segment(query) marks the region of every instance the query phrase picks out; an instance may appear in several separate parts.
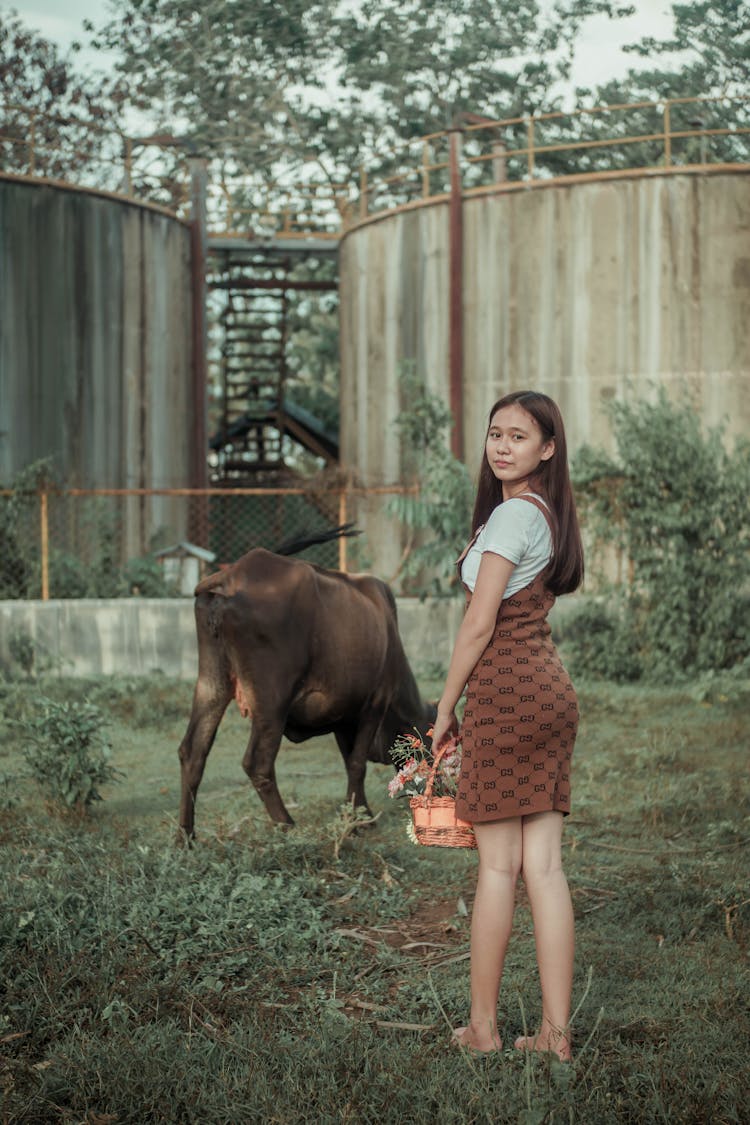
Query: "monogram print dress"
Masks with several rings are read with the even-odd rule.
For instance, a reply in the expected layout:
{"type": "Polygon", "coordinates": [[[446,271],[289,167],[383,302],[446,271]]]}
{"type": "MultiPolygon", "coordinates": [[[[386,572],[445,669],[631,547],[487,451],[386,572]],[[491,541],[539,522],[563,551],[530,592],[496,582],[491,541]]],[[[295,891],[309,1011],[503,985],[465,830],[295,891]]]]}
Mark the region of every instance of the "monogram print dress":
{"type": "MultiPolygon", "coordinates": [[[[553,643],[547,617],[556,600],[538,575],[531,583],[502,601],[491,641],[472,672],[466,691],[466,704],[461,725],[462,763],[456,799],[456,816],[473,824],[555,810],[567,815],[570,810],[570,765],[578,727],[578,709],[575,691],[553,643]]],[[[544,505],[531,496],[523,498],[538,507],[549,521],[544,505]]]]}

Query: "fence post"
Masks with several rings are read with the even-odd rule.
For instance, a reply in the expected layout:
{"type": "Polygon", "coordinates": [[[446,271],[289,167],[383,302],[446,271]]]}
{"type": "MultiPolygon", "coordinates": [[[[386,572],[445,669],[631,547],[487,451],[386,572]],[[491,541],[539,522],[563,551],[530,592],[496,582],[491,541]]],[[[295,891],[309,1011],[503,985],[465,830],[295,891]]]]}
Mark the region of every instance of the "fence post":
{"type": "Polygon", "coordinates": [[[29,174],[34,176],[36,169],[36,114],[32,113],[30,121],[28,147],[28,156],[29,174]]]}
{"type": "MultiPolygon", "coordinates": [[[[340,535],[338,541],[338,569],[346,574],[347,571],[347,541],[345,536],[340,535]]],[[[342,527],[347,521],[347,503],[346,488],[344,487],[340,490],[339,503],[339,510],[338,519],[339,527],[342,527]]]]}
{"type": "Polygon", "coordinates": [[[40,535],[41,557],[41,597],[44,601],[49,600],[49,537],[48,514],[48,493],[45,489],[40,494],[40,535]]]}
{"type": "Polygon", "coordinates": [[[422,151],[422,167],[421,171],[422,181],[422,194],[423,198],[429,198],[430,194],[430,173],[431,155],[429,142],[423,142],[422,151]]]}
{"type": "Polygon", "coordinates": [[[534,116],[530,114],[527,118],[527,163],[529,179],[533,178],[535,166],[534,149],[535,138],[534,129],[534,116]]]}
{"type": "Polygon", "coordinates": [[[454,126],[450,131],[450,150],[449,255],[449,381],[450,408],[453,418],[453,428],[451,432],[451,452],[459,461],[463,456],[463,284],[463,203],[461,169],[462,130],[454,126]]]}
{"type": "Polygon", "coordinates": [[[124,139],[124,155],[125,187],[126,193],[129,197],[133,195],[133,181],[132,177],[133,157],[133,141],[128,135],[124,139]]]}
{"type": "Polygon", "coordinates": [[[663,115],[664,131],[665,167],[671,166],[671,131],[670,108],[670,103],[668,99],[664,105],[664,111],[663,115]]]}
{"type": "MultiPolygon", "coordinates": [[[[208,482],[207,453],[208,449],[207,428],[207,255],[207,197],[208,159],[192,153],[188,159],[190,174],[190,222],[191,244],[190,276],[192,312],[191,357],[193,428],[190,452],[190,484],[193,489],[205,489],[208,482]]],[[[190,508],[189,533],[193,543],[208,547],[208,501],[206,495],[192,498],[190,508]]]]}
{"type": "Polygon", "coordinates": [[[506,182],[507,178],[507,170],[506,159],[507,147],[505,141],[494,141],[492,148],[492,160],[493,182],[500,183],[506,182]]]}

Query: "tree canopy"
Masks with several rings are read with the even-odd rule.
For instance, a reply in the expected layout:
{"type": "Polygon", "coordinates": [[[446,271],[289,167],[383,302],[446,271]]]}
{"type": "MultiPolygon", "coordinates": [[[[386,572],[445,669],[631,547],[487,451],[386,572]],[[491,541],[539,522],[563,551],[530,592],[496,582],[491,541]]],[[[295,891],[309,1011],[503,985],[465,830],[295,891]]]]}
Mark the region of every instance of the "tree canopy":
{"type": "MultiPolygon", "coordinates": [[[[93,46],[112,52],[112,73],[79,79],[82,89],[98,81],[103,105],[116,93],[123,120],[135,113],[153,133],[178,134],[219,162],[227,175],[240,170],[268,180],[311,164],[328,181],[356,179],[359,161],[426,132],[448,128],[460,112],[496,117],[551,106],[555,84],[568,76],[575,42],[583,20],[601,12],[615,18],[631,9],[613,0],[563,0],[547,9],[534,0],[436,0],[427,6],[418,0],[365,0],[357,5],[341,0],[206,0],[199,7],[184,0],[127,0],[113,7],[111,19],[98,29],[87,23],[93,46]]],[[[36,60],[30,54],[2,91],[13,100],[13,84],[22,100],[39,75],[36,60]]],[[[102,114],[95,97],[87,102],[92,118],[102,114]]],[[[12,30],[13,22],[0,15],[4,28],[12,30]]],[[[8,70],[7,35],[2,60],[8,70]]]]}
{"type": "MultiPolygon", "coordinates": [[[[563,0],[553,5],[531,0],[358,0],[207,0],[199,6],[183,0],[122,0],[101,26],[86,25],[94,46],[108,51],[113,62],[107,74],[78,71],[74,54],[63,56],[37,34],[27,31],[16,14],[0,15],[0,87],[4,101],[83,118],[130,132],[135,118],[141,133],[176,135],[211,158],[215,176],[227,182],[249,176],[257,185],[298,178],[354,183],[363,160],[382,175],[392,173],[398,162],[392,151],[412,139],[445,129],[465,115],[504,119],[558,108],[584,20],[599,13],[617,19],[633,10],[617,0],[563,0]]],[[[692,96],[745,94],[750,76],[750,9],[744,0],[673,3],[674,33],[661,41],[648,37],[627,46],[635,63],[623,78],[575,91],[578,106],[692,96]]],[[[611,166],[630,157],[593,148],[586,159],[576,154],[576,170],[611,166]]],[[[622,134],[654,131],[653,115],[646,110],[621,125],[622,134]]],[[[612,130],[612,124],[588,116],[578,129],[592,138],[612,130]]],[[[564,152],[550,158],[551,171],[570,171],[572,157],[564,152]]],[[[540,141],[563,140],[562,125],[550,123],[540,141]]],[[[731,112],[735,123],[747,122],[747,103],[735,102],[731,112]]],[[[710,125],[726,118],[712,102],[702,115],[710,125]]],[[[731,158],[744,150],[730,137],[719,154],[731,158]]],[[[639,163],[657,162],[659,151],[645,147],[639,163]]]]}
{"type": "Polygon", "coordinates": [[[115,131],[122,111],[124,92],[110,76],[87,74],[76,65],[77,45],[68,52],[60,52],[55,45],[26,26],[15,11],[0,14],[0,146],[4,167],[22,171],[35,171],[51,176],[83,177],[91,173],[106,151],[108,137],[115,131]],[[33,154],[30,138],[34,136],[33,154]]]}

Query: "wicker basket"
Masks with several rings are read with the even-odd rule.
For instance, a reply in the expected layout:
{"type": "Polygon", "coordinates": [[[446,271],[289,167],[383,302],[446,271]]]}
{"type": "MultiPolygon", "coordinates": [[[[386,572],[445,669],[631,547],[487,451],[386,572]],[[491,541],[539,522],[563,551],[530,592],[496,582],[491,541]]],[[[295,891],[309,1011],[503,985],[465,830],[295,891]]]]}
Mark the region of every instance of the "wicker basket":
{"type": "Polygon", "coordinates": [[[447,741],[437,753],[428,776],[424,794],[410,798],[415,835],[418,843],[427,846],[458,847],[476,848],[476,840],[472,824],[456,818],[455,799],[451,797],[436,797],[432,795],[438,766],[445,752],[454,745],[452,741],[447,741]]]}

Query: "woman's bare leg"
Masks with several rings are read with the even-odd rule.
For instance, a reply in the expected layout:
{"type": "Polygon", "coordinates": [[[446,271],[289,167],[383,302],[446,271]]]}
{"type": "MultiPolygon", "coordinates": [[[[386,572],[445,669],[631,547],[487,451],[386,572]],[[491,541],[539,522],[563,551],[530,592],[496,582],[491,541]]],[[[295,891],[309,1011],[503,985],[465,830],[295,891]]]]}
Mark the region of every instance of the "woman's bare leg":
{"type": "Polygon", "coordinates": [[[512,926],[516,884],[522,861],[522,824],[521,817],[475,825],[479,856],[479,866],[471,927],[471,1013],[469,1026],[454,1031],[454,1036],[462,1045],[486,1052],[502,1047],[497,1028],[497,1006],[504,961],[512,926]]]}
{"type": "Polygon", "coordinates": [[[515,1043],[520,1049],[552,1050],[564,1061],[572,1057],[569,1025],[573,974],[574,944],[574,917],[569,889],[562,867],[561,844],[563,815],[553,811],[524,816],[522,831],[523,864],[522,871],[531,906],[542,995],[542,1020],[539,1032],[532,1037],[522,1037],[515,1043]]]}

